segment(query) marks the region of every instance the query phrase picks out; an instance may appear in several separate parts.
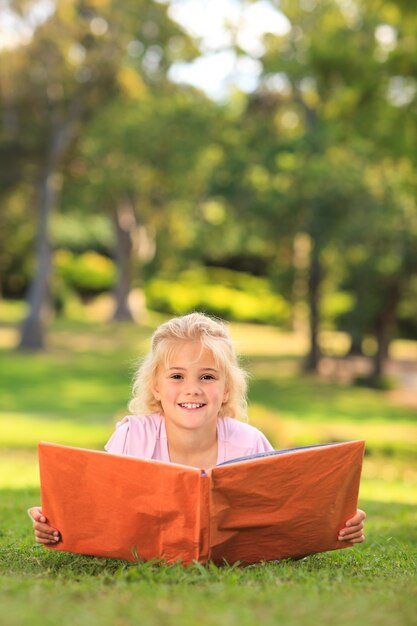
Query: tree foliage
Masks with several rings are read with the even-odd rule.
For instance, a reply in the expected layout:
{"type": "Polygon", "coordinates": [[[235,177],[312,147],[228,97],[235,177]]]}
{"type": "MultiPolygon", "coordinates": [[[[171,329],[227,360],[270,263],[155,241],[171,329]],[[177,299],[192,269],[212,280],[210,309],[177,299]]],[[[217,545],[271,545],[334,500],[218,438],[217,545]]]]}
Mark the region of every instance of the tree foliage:
{"type": "MultiPolygon", "coordinates": [[[[127,297],[132,285],[168,280],[196,265],[226,267],[268,277],[274,288],[292,307],[294,321],[307,303],[311,347],[306,365],[314,369],[320,358],[320,333],[326,321],[328,295],[339,291],[346,295],[343,313],[332,322],[350,333],[355,350],[369,334],[377,338],[373,379],[377,383],[396,327],[415,334],[413,299],[416,291],[417,257],[415,132],[417,99],[417,16],[409,0],[281,0],[273,3],[288,17],[289,28],[281,35],[266,33],[260,61],[263,69],[257,89],[249,95],[235,91],[226,103],[214,103],[196,89],[171,83],[167,71],[175,60],[189,60],[198,54],[198,44],[169,18],[168,4],[156,1],[69,0],[58,3],[53,14],[35,30],[30,42],[11,51],[1,51],[1,85],[0,198],[8,209],[1,238],[0,271],[12,275],[18,256],[11,253],[10,235],[17,251],[24,249],[38,224],[38,265],[27,334],[35,347],[43,343],[42,315],[50,286],[51,246],[49,230],[54,209],[79,222],[96,215],[113,225],[112,249],[104,251],[115,258],[118,268],[116,317],[129,317],[127,297]],[[34,220],[30,206],[36,196],[38,217],[34,220]]],[[[12,3],[23,15],[32,2],[12,3]]],[[[24,260],[20,281],[28,272],[28,260],[24,260]]]]}

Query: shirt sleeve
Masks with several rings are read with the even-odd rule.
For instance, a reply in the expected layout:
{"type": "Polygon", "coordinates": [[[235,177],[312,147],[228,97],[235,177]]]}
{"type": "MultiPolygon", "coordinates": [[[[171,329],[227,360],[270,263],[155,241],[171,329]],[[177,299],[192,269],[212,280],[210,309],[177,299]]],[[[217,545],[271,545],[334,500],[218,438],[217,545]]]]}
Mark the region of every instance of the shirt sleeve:
{"type": "Polygon", "coordinates": [[[116,424],[116,429],[105,446],[106,451],[113,454],[118,454],[148,459],[154,458],[155,448],[159,438],[161,422],[161,418],[154,415],[146,416],[126,416],[121,421],[116,424]]]}
{"type": "Polygon", "coordinates": [[[272,451],[274,448],[266,437],[262,432],[258,430],[258,436],[254,446],[254,449],[253,454],[255,454],[272,451]]]}
{"type": "Polygon", "coordinates": [[[128,417],[124,417],[121,421],[116,424],[116,428],[115,430],[104,447],[105,450],[110,453],[115,454],[128,455],[127,447],[130,428],[130,425],[128,417]]]}
{"type": "Polygon", "coordinates": [[[253,426],[232,418],[226,417],[219,419],[218,425],[218,436],[219,452],[218,463],[226,462],[233,459],[271,451],[274,449],[266,437],[260,430],[253,426]]]}

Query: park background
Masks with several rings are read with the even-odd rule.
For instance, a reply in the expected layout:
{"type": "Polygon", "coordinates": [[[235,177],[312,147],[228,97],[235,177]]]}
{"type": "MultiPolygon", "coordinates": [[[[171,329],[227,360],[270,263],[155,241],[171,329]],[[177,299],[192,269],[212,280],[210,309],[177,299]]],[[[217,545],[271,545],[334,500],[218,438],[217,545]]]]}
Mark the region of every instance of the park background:
{"type": "Polygon", "coordinates": [[[145,624],[201,624],[306,623],[415,624],[417,589],[417,213],[416,201],[417,13],[412,0],[303,0],[259,1],[149,0],[12,0],[0,4],[0,374],[0,607],[6,624],[131,624],[139,618],[145,624]],[[196,309],[227,319],[250,378],[250,422],[262,429],[276,447],[365,438],[367,443],[359,505],[368,512],[366,544],[309,558],[299,561],[230,568],[134,565],[49,552],[34,545],[25,509],[40,501],[36,446],[40,439],[101,450],[118,419],[125,414],[136,360],[148,349],[150,334],[163,319],[196,309]]]}

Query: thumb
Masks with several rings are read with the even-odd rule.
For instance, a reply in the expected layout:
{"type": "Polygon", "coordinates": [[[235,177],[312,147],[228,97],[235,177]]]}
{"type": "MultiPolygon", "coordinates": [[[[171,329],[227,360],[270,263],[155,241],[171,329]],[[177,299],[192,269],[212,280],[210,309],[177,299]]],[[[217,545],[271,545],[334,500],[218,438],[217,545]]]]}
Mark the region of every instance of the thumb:
{"type": "Polygon", "coordinates": [[[28,514],[30,518],[34,521],[45,523],[46,519],[42,512],[41,507],[30,507],[27,511],[28,514]]]}

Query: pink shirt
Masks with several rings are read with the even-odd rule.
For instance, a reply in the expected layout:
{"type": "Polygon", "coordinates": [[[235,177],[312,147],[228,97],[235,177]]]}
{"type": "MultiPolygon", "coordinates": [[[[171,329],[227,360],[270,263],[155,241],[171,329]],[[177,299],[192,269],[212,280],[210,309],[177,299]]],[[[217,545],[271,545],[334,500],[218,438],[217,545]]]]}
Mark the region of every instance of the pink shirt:
{"type": "MultiPolygon", "coordinates": [[[[116,424],[116,429],[104,448],[110,453],[125,455],[148,459],[170,462],[164,417],[158,413],[144,416],[128,416],[116,424]]],[[[217,464],[240,457],[273,450],[272,446],[264,435],[256,428],[248,424],[229,417],[219,417],[217,424],[217,431],[218,451],[217,464]]]]}

